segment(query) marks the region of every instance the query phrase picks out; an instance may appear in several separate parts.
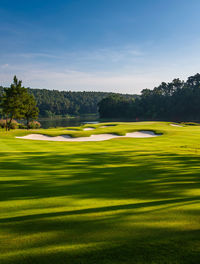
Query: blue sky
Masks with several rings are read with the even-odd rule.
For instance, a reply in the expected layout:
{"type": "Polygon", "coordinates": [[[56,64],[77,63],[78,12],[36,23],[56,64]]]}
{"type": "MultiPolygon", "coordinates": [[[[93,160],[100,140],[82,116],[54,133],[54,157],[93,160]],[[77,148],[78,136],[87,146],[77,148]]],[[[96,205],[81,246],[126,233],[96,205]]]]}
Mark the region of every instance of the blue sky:
{"type": "Polygon", "coordinates": [[[138,93],[145,88],[152,88],[162,81],[169,81],[177,77],[183,79],[200,71],[200,0],[82,0],[25,0],[0,0],[0,85],[9,85],[15,73],[23,81],[23,85],[31,87],[64,90],[85,91],[109,91],[127,93],[138,93]]]}

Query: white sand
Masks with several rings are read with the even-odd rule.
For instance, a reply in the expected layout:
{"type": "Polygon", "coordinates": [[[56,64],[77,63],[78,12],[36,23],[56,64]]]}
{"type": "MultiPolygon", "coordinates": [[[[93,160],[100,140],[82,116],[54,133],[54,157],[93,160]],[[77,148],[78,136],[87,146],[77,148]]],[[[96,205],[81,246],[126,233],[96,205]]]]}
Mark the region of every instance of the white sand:
{"type": "Polygon", "coordinates": [[[183,126],[176,124],[170,124],[171,126],[178,127],[183,127],[183,126]]]}
{"type": "Polygon", "coordinates": [[[120,136],[113,134],[104,134],[92,135],[89,137],[83,137],[73,138],[67,135],[63,135],[54,137],[46,136],[48,135],[36,134],[32,134],[21,137],[15,137],[17,138],[24,139],[39,140],[58,141],[65,141],[78,142],[97,141],[102,141],[111,139],[116,138],[145,138],[156,137],[160,135],[156,135],[153,131],[140,131],[138,132],[134,132],[128,133],[124,136],[120,136]]]}
{"type": "Polygon", "coordinates": [[[85,128],[82,130],[87,131],[94,130],[96,128],[85,128]]]}

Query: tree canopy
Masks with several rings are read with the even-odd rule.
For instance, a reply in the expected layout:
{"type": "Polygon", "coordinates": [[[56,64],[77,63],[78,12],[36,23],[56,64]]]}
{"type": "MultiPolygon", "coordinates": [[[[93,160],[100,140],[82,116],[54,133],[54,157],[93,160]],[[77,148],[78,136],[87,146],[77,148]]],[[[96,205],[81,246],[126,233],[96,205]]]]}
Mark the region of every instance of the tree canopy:
{"type": "Polygon", "coordinates": [[[27,89],[23,87],[21,82],[15,76],[13,84],[8,88],[4,88],[0,85],[1,110],[0,114],[5,116],[8,120],[8,122],[14,118],[19,119],[23,119],[28,122],[36,118],[39,112],[40,117],[49,117],[55,115],[63,115],[61,116],[71,115],[75,116],[85,114],[93,114],[99,112],[101,118],[124,118],[134,120],[155,120],[200,121],[200,74],[197,74],[189,77],[186,81],[182,81],[178,78],[169,83],[163,82],[152,90],[147,89],[142,90],[141,95],[136,95],[120,94],[100,92],[82,92],[62,91],[42,89],[27,89]]]}
{"type": "Polygon", "coordinates": [[[13,82],[9,88],[4,88],[2,93],[1,94],[1,111],[6,120],[6,130],[11,128],[11,124],[14,118],[15,119],[26,119],[27,121],[27,125],[28,127],[28,122],[34,118],[37,118],[38,114],[38,108],[36,107],[36,103],[34,98],[33,95],[28,93],[28,89],[22,86],[22,81],[18,80],[16,76],[14,76],[13,82]]]}
{"type": "MultiPolygon", "coordinates": [[[[114,95],[114,93],[98,92],[90,92],[82,91],[84,92],[61,91],[56,90],[38,89],[29,89],[34,96],[36,100],[40,113],[40,117],[49,117],[53,115],[71,115],[76,116],[86,114],[91,114],[98,113],[98,103],[104,98],[110,95],[114,95]]],[[[128,98],[133,98],[137,95],[125,95],[124,93],[123,97],[128,98]]]]}
{"type": "Polygon", "coordinates": [[[99,113],[102,118],[117,118],[121,117],[134,119],[151,120],[161,120],[192,121],[190,120],[199,121],[200,119],[200,74],[196,74],[196,75],[189,77],[186,82],[182,81],[179,79],[174,79],[173,81],[168,83],[162,82],[159,86],[154,88],[153,90],[147,89],[142,90],[141,95],[134,100],[127,100],[119,96],[117,97],[109,97],[102,100],[99,104],[99,113]]]}
{"type": "MultiPolygon", "coordinates": [[[[36,104],[39,110],[39,117],[50,117],[59,115],[62,116],[70,115],[73,116],[78,116],[86,114],[98,114],[98,103],[104,98],[111,96],[119,95],[120,96],[127,99],[134,99],[138,95],[120,94],[104,92],[90,92],[82,91],[84,92],[61,91],[56,90],[38,89],[34,89],[28,88],[28,93],[33,95],[36,101],[36,104]]],[[[4,87],[0,86],[0,97],[3,93],[4,87]]]]}

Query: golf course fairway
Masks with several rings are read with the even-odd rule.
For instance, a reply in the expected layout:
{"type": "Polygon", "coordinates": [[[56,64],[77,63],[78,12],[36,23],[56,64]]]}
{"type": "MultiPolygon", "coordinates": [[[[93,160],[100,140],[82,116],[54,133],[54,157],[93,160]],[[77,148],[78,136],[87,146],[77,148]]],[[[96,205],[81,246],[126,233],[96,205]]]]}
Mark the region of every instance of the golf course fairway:
{"type": "Polygon", "coordinates": [[[108,123],[85,126],[78,128],[57,128],[33,130],[14,130],[7,132],[0,130],[0,264],[136,264],[200,264],[200,126],[171,126],[169,122],[137,122],[135,123],[108,123]],[[84,137],[100,134],[110,134],[123,135],[138,131],[152,131],[161,136],[149,138],[115,138],[110,140],[95,142],[62,142],[31,140],[16,138],[36,133],[52,136],[68,135],[72,137],[84,137]],[[91,127],[95,129],[84,129],[91,127]]]}

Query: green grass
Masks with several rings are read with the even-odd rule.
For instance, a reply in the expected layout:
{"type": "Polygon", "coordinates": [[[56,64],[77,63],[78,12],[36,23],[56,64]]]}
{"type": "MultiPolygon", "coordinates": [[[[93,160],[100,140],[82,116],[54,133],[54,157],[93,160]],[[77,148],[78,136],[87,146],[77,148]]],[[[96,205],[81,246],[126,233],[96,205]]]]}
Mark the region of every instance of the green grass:
{"type": "Polygon", "coordinates": [[[7,133],[0,131],[0,264],[99,264],[141,264],[145,263],[158,264],[198,264],[200,259],[200,126],[171,127],[167,122],[139,122],[137,123],[117,123],[113,126],[101,128],[102,124],[84,126],[97,128],[91,131],[84,131],[82,127],[75,131],[68,131],[64,128],[29,131],[18,130],[7,133]],[[125,138],[99,142],[57,142],[16,139],[15,136],[33,133],[41,133],[53,136],[67,134],[74,136],[88,136],[92,134],[111,133],[122,135],[130,131],[151,130],[164,135],[153,138],[125,138]]]}

